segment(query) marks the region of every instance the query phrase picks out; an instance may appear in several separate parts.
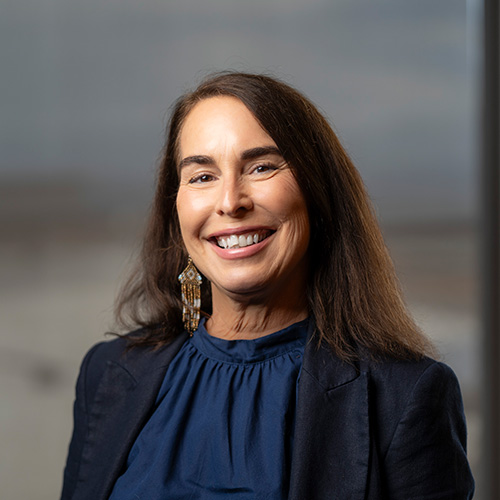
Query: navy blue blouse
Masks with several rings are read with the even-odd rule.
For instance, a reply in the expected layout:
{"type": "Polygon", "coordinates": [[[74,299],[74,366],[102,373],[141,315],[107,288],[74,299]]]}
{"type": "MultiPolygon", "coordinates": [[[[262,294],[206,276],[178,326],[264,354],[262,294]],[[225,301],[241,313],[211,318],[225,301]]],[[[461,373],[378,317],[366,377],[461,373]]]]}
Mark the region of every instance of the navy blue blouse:
{"type": "Polygon", "coordinates": [[[110,500],[202,499],[211,500],[229,497],[234,500],[253,499],[287,499],[298,382],[307,335],[308,319],[277,332],[254,340],[223,340],[209,335],[202,320],[198,329],[190,339],[186,341],[168,368],[156,402],[155,411],[135,441],[128,458],[126,470],[115,484],[110,500]]]}

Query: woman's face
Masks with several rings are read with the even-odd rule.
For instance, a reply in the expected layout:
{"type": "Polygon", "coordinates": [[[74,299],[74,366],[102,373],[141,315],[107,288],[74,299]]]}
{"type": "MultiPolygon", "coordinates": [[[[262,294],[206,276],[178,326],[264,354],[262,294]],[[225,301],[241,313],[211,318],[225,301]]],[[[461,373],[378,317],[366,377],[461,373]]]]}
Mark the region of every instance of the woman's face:
{"type": "Polygon", "coordinates": [[[219,292],[235,298],[250,300],[257,297],[265,297],[272,293],[303,294],[305,290],[307,267],[307,252],[310,234],[309,218],[304,197],[289,166],[285,162],[272,139],[263,129],[248,109],[236,98],[223,96],[205,99],[195,105],[186,118],[179,137],[180,164],[179,169],[180,182],[177,198],[177,208],[182,236],[187,250],[199,270],[211,281],[214,293],[219,292]]]}

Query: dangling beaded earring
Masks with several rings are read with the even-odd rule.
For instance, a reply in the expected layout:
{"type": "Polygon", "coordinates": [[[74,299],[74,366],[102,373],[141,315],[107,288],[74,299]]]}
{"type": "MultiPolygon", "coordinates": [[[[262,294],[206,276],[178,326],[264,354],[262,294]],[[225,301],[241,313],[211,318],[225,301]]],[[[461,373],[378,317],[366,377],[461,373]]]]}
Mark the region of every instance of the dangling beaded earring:
{"type": "Polygon", "coordinates": [[[185,329],[191,334],[197,329],[200,318],[201,295],[200,290],[202,278],[194,264],[191,257],[189,256],[187,266],[178,277],[178,279],[181,284],[181,294],[183,306],[183,321],[185,329]]]}

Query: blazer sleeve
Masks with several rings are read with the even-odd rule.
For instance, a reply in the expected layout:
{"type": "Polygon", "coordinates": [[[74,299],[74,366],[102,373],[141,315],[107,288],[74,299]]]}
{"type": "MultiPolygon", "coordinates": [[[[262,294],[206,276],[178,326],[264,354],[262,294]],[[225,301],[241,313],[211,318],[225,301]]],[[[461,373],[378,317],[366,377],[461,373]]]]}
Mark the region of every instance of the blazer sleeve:
{"type": "Polygon", "coordinates": [[[452,370],[443,363],[434,362],[419,377],[409,396],[383,460],[387,490],[387,499],[429,499],[452,500],[471,499],[474,491],[474,482],[466,456],[466,428],[462,400],[458,382],[452,370]]]}
{"type": "Polygon", "coordinates": [[[95,354],[98,350],[102,343],[96,345],[88,351],[82,362],[76,385],[76,395],[73,407],[73,432],[69,447],[68,455],[64,472],[63,487],[61,496],[61,500],[67,500],[71,499],[75,490],[80,466],[83,447],[86,437],[88,426],[88,413],[89,405],[92,399],[91,394],[95,394],[95,379],[99,378],[98,371],[93,367],[89,369],[95,354]]]}

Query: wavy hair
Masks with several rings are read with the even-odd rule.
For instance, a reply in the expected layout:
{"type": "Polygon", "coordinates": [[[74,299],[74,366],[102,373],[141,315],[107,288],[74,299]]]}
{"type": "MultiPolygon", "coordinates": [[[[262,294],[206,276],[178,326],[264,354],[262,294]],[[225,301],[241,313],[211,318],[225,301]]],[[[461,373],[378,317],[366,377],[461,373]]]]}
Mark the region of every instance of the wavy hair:
{"type": "MultiPolygon", "coordinates": [[[[182,305],[177,277],[186,263],[187,255],[182,241],[176,208],[176,197],[179,183],[178,172],[178,143],[181,130],[187,115],[199,101],[215,96],[230,96],[239,99],[250,111],[273,140],[293,172],[306,200],[310,219],[311,235],[309,247],[309,278],[307,292],[309,311],[315,321],[317,342],[326,341],[340,359],[351,360],[357,358],[359,346],[375,358],[390,357],[402,359],[418,358],[424,355],[435,355],[432,344],[416,325],[405,305],[394,269],[361,177],[326,119],[304,95],[276,78],[260,74],[227,72],[213,75],[204,80],[195,90],[184,95],[175,103],[168,126],[165,145],[160,158],[156,190],[137,266],[123,286],[116,302],[116,319],[122,327],[145,327],[129,339],[132,345],[162,346],[182,332],[182,305]]],[[[211,311],[211,295],[209,284],[202,287],[202,305],[207,316],[211,311]]]]}

